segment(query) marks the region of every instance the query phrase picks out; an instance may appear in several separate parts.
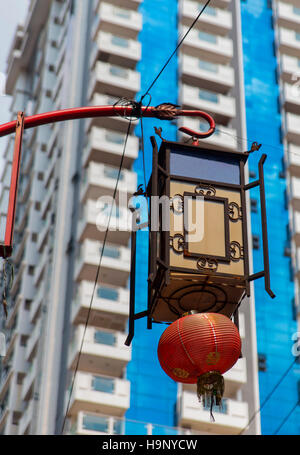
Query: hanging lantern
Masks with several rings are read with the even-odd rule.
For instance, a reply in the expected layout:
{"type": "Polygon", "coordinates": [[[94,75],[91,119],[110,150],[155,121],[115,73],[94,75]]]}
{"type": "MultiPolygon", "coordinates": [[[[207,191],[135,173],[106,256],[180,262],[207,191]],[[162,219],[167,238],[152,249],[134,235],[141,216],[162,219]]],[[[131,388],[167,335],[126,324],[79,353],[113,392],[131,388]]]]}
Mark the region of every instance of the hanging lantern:
{"type": "Polygon", "coordinates": [[[166,374],[175,381],[190,384],[197,383],[197,393],[199,400],[203,401],[204,406],[210,403],[211,417],[214,404],[221,406],[224,389],[224,380],[222,375],[234,365],[240,356],[241,348],[241,342],[238,330],[234,323],[227,317],[221,314],[213,313],[202,313],[185,316],[172,323],[162,334],[158,346],[158,356],[160,364],[166,374]]]}

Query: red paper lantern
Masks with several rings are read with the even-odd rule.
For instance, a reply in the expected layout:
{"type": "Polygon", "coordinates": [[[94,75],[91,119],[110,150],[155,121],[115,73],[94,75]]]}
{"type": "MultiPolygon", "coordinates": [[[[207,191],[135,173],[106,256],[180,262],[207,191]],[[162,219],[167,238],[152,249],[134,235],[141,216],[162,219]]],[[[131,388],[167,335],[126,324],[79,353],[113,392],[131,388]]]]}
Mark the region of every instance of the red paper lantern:
{"type": "Polygon", "coordinates": [[[158,347],[158,356],[160,364],[164,371],[174,380],[178,382],[189,383],[197,383],[197,390],[199,399],[209,397],[212,407],[214,403],[220,405],[222,396],[224,391],[224,381],[222,375],[234,365],[240,356],[241,348],[241,342],[238,330],[232,321],[227,317],[221,314],[215,313],[203,313],[190,315],[180,318],[173,323],[165,330],[161,336],[158,347]]]}

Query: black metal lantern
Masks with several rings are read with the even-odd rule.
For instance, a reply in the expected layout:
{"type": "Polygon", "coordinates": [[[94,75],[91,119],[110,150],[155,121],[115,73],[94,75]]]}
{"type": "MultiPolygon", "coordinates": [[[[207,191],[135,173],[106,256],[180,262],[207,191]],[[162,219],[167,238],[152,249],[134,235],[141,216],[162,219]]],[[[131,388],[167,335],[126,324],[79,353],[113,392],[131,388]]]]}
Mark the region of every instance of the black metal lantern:
{"type": "MultiPolygon", "coordinates": [[[[131,287],[129,334],[126,344],[130,344],[134,333],[134,320],[144,316],[148,317],[148,328],[151,328],[153,322],[173,322],[184,314],[192,312],[200,313],[207,312],[220,313],[229,317],[233,316],[238,326],[238,308],[244,297],[250,295],[250,281],[265,276],[265,288],[271,297],[275,297],[270,287],[266,211],[264,187],[263,166],[267,155],[262,155],[259,164],[259,179],[249,184],[245,184],[245,166],[250,152],[228,152],[201,147],[195,142],[191,145],[163,140],[158,151],[155,138],[151,137],[153,152],[152,174],[147,189],[147,195],[150,199],[149,247],[148,310],[138,314],[134,313],[134,283],[131,287]],[[262,231],[263,235],[264,271],[250,275],[249,268],[246,197],[246,191],[256,186],[260,186],[262,231]]],[[[135,274],[135,247],[134,245],[132,279],[135,274]]]]}

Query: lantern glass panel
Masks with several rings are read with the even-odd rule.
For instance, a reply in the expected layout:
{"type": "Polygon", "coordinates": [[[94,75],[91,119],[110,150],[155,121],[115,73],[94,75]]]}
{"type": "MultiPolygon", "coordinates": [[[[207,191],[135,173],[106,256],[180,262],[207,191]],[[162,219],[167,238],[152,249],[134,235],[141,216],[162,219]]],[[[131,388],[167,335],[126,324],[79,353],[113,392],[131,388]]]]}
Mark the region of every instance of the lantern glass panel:
{"type": "Polygon", "coordinates": [[[172,150],[170,157],[170,174],[176,176],[182,176],[190,178],[202,179],[208,181],[226,183],[240,185],[240,159],[224,154],[224,156],[217,155],[209,150],[190,151],[183,149],[180,150],[172,150]]]}

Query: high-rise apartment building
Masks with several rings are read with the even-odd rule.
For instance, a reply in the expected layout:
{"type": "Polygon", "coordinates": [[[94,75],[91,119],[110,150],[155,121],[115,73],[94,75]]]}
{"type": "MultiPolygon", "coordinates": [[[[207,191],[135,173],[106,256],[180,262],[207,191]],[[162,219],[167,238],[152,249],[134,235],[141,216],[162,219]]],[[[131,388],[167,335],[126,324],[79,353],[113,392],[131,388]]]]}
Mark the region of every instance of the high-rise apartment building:
{"type": "MultiPolygon", "coordinates": [[[[273,301],[265,294],[262,280],[255,282],[255,299],[259,365],[260,398],[262,403],[295,359],[295,346],[297,339],[297,318],[299,314],[298,253],[298,222],[299,216],[297,202],[299,195],[299,155],[300,95],[299,88],[300,36],[300,4],[299,0],[273,1],[258,0],[241,2],[244,60],[246,106],[248,139],[262,143],[262,152],[269,154],[265,166],[265,181],[267,197],[269,240],[270,238],[270,262],[272,286],[277,298],[273,301]]],[[[300,370],[299,363],[296,362],[261,411],[262,434],[275,434],[279,428],[278,434],[300,434],[300,410],[299,406],[289,415],[299,400],[300,370]]],[[[258,191],[251,191],[251,208],[254,266],[260,267],[261,245],[260,219],[258,214],[259,196],[258,191]]],[[[257,158],[254,154],[249,160],[250,178],[256,179],[257,167],[257,158]]]]}
{"type": "MultiPolygon", "coordinates": [[[[100,276],[83,344],[83,336],[111,203],[98,198],[113,194],[129,120],[117,117],[83,120],[49,125],[25,131],[15,230],[14,255],[15,277],[10,296],[7,321],[2,317],[7,343],[6,354],[1,363],[0,396],[0,434],[61,434],[66,410],[69,406],[63,433],[82,434],[260,434],[258,370],[256,338],[256,319],[259,327],[267,304],[280,319],[280,309],[262,293],[258,282],[259,309],[255,311],[254,294],[241,305],[240,328],[243,345],[243,356],[225,376],[226,385],[223,409],[215,409],[215,423],[211,422],[209,410],[198,403],[194,387],[174,383],[159,367],[156,352],[159,337],[166,326],[158,325],[147,331],[145,320],[136,321],[136,332],[131,349],[125,346],[129,304],[128,280],[130,272],[130,231],[110,230],[104,251],[100,276]],[[77,368],[74,387],[70,398],[73,375],[77,368]]],[[[71,107],[112,104],[122,97],[139,100],[204,4],[189,0],[42,0],[32,0],[25,24],[18,27],[9,53],[7,75],[7,91],[12,97],[11,112],[14,119],[18,110],[25,110],[26,115],[71,107]]],[[[207,146],[229,151],[250,149],[246,139],[246,120],[240,1],[236,0],[214,0],[205,11],[151,91],[151,106],[170,101],[186,108],[206,110],[216,118],[217,132],[203,142],[207,146]]],[[[119,187],[127,190],[129,197],[144,180],[139,125],[132,123],[119,187]]],[[[255,16],[247,2],[242,8],[242,18],[246,19],[249,7],[249,29],[243,26],[247,122],[249,137],[259,140],[251,127],[256,106],[252,106],[248,87],[250,64],[254,79],[253,49],[247,56],[247,44],[252,38],[255,16]]],[[[179,123],[196,130],[206,128],[200,120],[188,119],[173,122],[145,119],[144,128],[147,179],[151,168],[149,136],[153,134],[153,126],[163,126],[163,136],[170,140],[185,139],[176,133],[179,123]]],[[[137,282],[137,311],[146,309],[147,251],[147,233],[141,231],[138,235],[137,282]]],[[[3,190],[0,198],[1,227],[7,208],[13,142],[12,136],[4,152],[5,166],[2,175],[3,190]]],[[[113,212],[112,225],[125,226],[130,218],[126,203],[120,198],[113,212]]],[[[262,343],[272,332],[268,325],[269,334],[258,334],[259,354],[268,354],[262,343]]],[[[260,395],[266,395],[272,383],[260,377],[260,395]]],[[[279,224],[288,224],[288,212],[283,207],[279,224]]],[[[256,109],[265,115],[270,106],[266,103],[256,109]]],[[[276,227],[270,221],[270,245],[276,227]]],[[[292,162],[293,181],[297,181],[296,167],[292,162]]],[[[289,300],[293,295],[293,283],[289,282],[289,300]]],[[[294,111],[286,104],[287,115],[295,115],[294,111]]],[[[272,11],[268,10],[270,37],[272,11]]],[[[274,78],[277,60],[273,52],[274,78]]],[[[254,250],[254,269],[259,260],[254,250]]],[[[253,216],[254,232],[259,221],[253,216]]],[[[275,128],[270,110],[270,127],[275,128]]],[[[274,180],[274,196],[279,194],[274,180]]]]}

